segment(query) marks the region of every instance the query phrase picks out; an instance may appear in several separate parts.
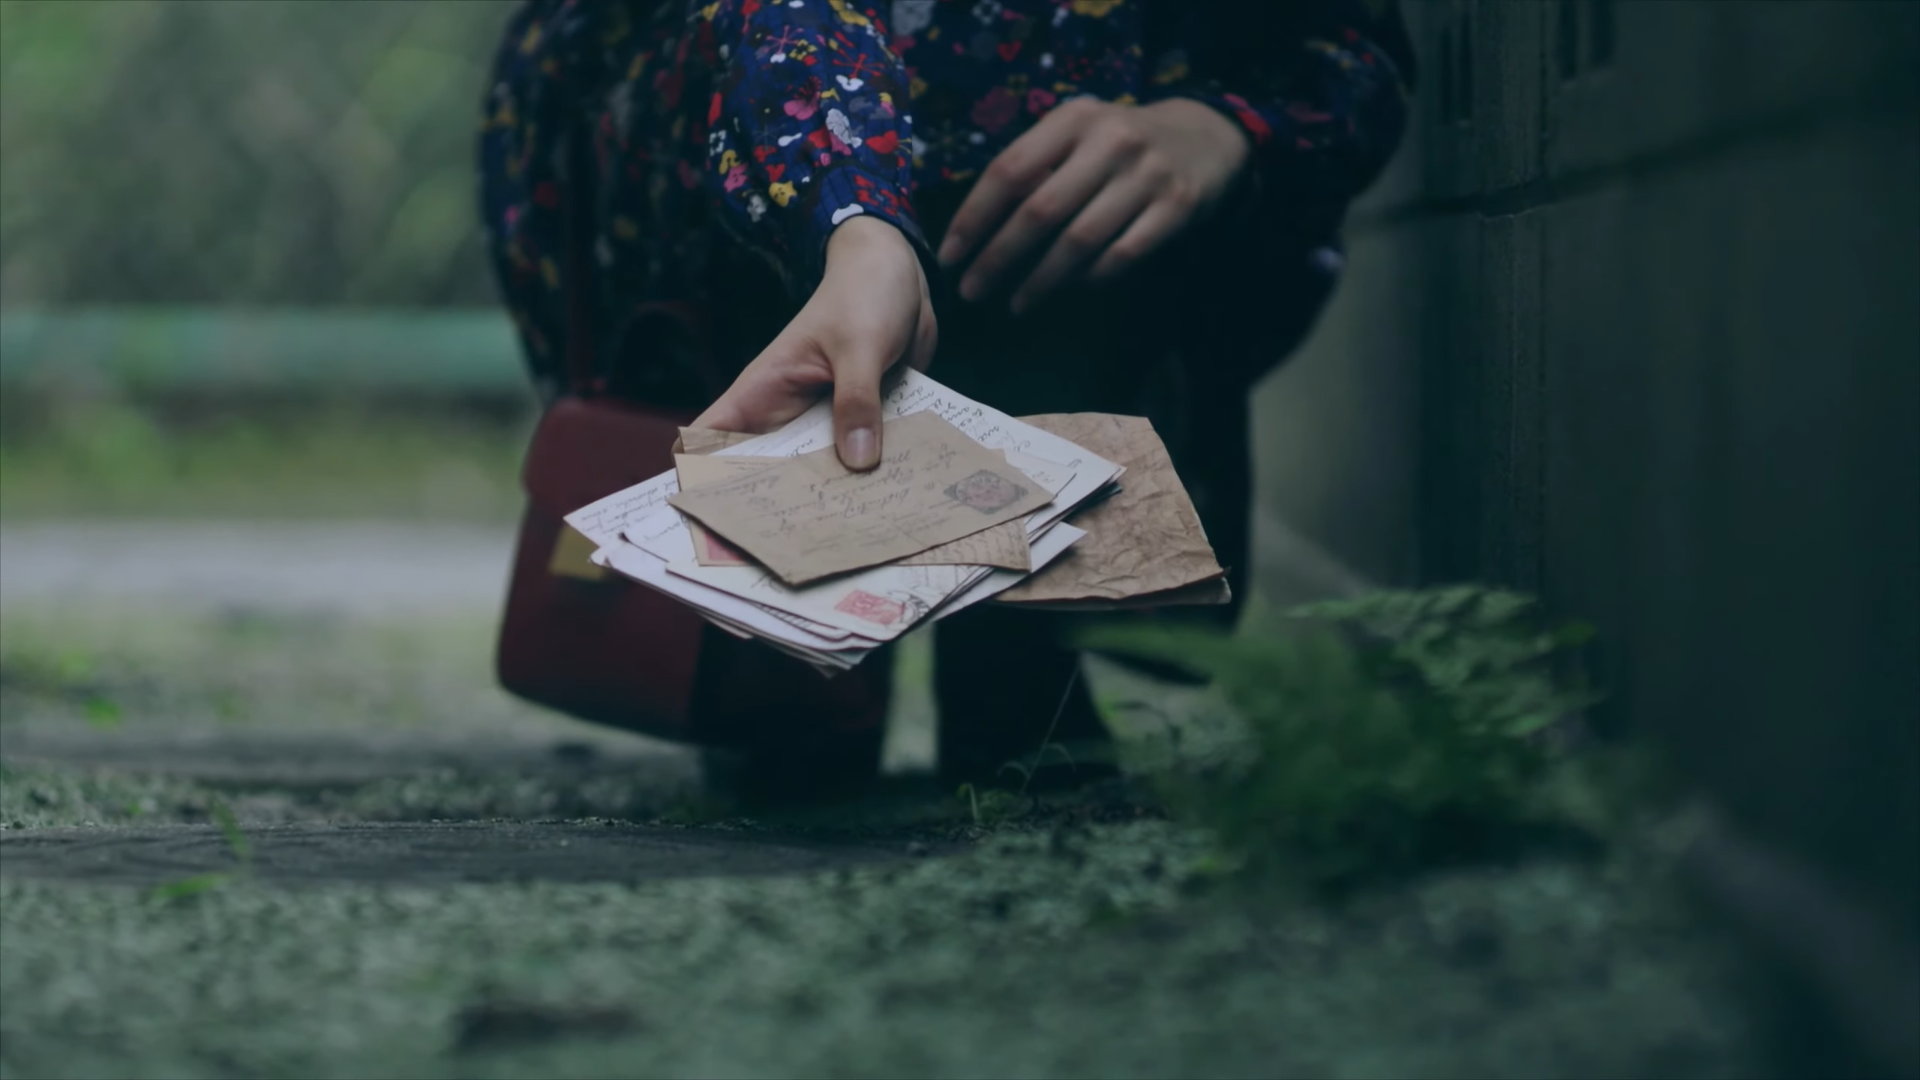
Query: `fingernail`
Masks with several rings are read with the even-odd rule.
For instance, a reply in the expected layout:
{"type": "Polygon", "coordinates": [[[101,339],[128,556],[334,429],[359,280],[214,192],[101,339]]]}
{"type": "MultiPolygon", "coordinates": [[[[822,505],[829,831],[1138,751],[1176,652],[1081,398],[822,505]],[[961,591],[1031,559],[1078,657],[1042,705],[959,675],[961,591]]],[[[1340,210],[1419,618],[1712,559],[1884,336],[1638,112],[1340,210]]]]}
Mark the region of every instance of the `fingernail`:
{"type": "Polygon", "coordinates": [[[980,288],[978,280],[972,277],[967,277],[962,280],[959,289],[959,295],[964,301],[972,302],[978,299],[980,288]]]}
{"type": "Polygon", "coordinates": [[[843,441],[842,455],[844,464],[851,469],[863,469],[873,466],[876,457],[874,432],[870,428],[860,427],[848,432],[843,441]]]}
{"type": "Polygon", "coordinates": [[[961,251],[961,242],[959,238],[954,236],[949,236],[943,242],[937,253],[937,260],[943,267],[950,266],[959,259],[961,251]]]}

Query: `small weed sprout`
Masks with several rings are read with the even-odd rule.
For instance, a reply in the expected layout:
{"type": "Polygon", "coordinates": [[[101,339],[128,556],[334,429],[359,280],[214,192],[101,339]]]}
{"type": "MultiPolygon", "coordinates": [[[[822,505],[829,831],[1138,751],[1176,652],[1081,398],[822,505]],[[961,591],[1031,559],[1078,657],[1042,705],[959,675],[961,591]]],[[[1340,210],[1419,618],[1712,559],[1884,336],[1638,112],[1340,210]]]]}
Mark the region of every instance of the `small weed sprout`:
{"type": "Polygon", "coordinates": [[[1030,799],[1021,793],[1000,788],[980,789],[970,782],[960,784],[955,794],[968,804],[973,824],[978,827],[990,827],[1019,817],[1023,810],[1030,809],[1030,799]]]}
{"type": "Polygon", "coordinates": [[[223,801],[215,800],[208,809],[238,865],[233,871],[213,871],[163,883],[152,889],[148,897],[155,902],[175,901],[204,894],[251,875],[252,867],[250,840],[241,828],[231,808],[223,801]]]}
{"type": "Polygon", "coordinates": [[[1021,782],[1017,792],[996,787],[980,790],[971,782],[960,784],[956,796],[967,801],[974,825],[982,827],[1018,818],[1023,810],[1030,810],[1038,805],[1037,797],[1028,795],[1035,774],[1045,763],[1049,751],[1056,752],[1070,769],[1077,769],[1078,765],[1070,751],[1063,745],[1052,741],[1055,731],[1080,677],[1080,668],[1076,665],[1069,677],[1051,719],[1031,762],[1016,760],[1004,763],[996,771],[996,777],[1011,772],[1020,776],[1021,782]]]}

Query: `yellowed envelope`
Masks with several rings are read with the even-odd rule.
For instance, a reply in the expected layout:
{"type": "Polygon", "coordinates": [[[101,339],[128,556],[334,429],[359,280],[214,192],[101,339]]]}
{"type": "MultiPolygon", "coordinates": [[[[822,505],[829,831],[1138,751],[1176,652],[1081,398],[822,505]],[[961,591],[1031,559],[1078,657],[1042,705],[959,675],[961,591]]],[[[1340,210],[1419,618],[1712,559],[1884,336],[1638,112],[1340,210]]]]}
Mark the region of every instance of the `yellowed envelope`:
{"type": "Polygon", "coordinates": [[[708,455],[718,450],[759,437],[751,434],[688,427],[680,429],[680,433],[672,449],[673,454],[708,455]]]}
{"type": "Polygon", "coordinates": [[[1023,520],[1016,519],[929,549],[922,553],[897,560],[895,565],[906,566],[965,565],[984,566],[1025,572],[1032,569],[1030,541],[1023,520]]]}
{"type": "Polygon", "coordinates": [[[831,446],[716,484],[678,492],[667,501],[761,563],[782,581],[792,586],[901,559],[1023,516],[1052,501],[1052,496],[1007,462],[937,415],[921,411],[886,423],[883,435],[883,459],[877,468],[860,474],[847,470],[831,446]]]}
{"type": "MultiPolygon", "coordinates": [[[[747,456],[714,457],[690,453],[675,454],[679,488],[683,490],[718,483],[780,463],[788,459],[747,456]]],[[[696,521],[688,520],[688,529],[692,536],[696,561],[703,566],[753,566],[755,562],[732,545],[712,534],[696,521]]]]}
{"type": "MultiPolygon", "coordinates": [[[[977,565],[1025,572],[1032,569],[1031,549],[1024,522],[1015,519],[895,562],[902,566],[977,565]]],[[[717,483],[788,459],[747,456],[714,457],[688,453],[675,455],[679,486],[683,490],[717,483]]],[[[691,518],[687,523],[692,538],[696,561],[702,566],[751,566],[754,561],[732,545],[714,535],[691,518]]]]}

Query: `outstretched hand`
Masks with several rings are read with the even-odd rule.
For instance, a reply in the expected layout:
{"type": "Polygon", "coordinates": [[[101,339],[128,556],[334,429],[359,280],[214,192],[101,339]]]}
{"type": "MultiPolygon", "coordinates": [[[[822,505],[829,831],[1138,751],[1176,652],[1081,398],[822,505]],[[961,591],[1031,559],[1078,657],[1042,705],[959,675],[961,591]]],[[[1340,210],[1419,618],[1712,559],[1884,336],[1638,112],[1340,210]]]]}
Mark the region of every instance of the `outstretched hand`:
{"type": "Polygon", "coordinates": [[[736,379],[728,390],[695,421],[695,426],[750,433],[768,432],[800,415],[831,387],[836,448],[843,463],[857,471],[877,465],[881,451],[880,382],[885,372],[902,359],[924,371],[935,351],[937,332],[928,285],[913,246],[897,228],[883,221],[856,216],[836,227],[828,241],[824,278],[804,307],[736,379]]]}
{"type": "Polygon", "coordinates": [[[1020,312],[1083,270],[1091,281],[1107,280],[1145,257],[1218,205],[1246,165],[1252,149],[1239,126],[1208,105],[1179,98],[1138,107],[1079,97],[1057,107],[991,161],[951,223],[937,257],[946,268],[971,261],[961,280],[960,295],[968,301],[979,301],[1004,285],[1009,274],[1051,239],[1051,246],[1011,299],[1013,311],[1020,312]]]}

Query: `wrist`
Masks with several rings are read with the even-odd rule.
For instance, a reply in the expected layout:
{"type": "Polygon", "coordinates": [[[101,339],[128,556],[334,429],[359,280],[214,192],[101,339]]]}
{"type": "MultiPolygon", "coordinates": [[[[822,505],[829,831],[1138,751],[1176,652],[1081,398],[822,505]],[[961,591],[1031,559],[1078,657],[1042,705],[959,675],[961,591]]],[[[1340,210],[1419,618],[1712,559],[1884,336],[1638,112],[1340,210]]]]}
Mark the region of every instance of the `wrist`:
{"type": "Polygon", "coordinates": [[[836,259],[861,258],[873,252],[897,248],[911,255],[912,244],[900,229],[884,219],[869,215],[856,215],[836,226],[829,235],[825,250],[827,265],[831,267],[836,259]]]}

